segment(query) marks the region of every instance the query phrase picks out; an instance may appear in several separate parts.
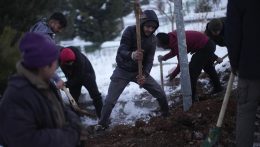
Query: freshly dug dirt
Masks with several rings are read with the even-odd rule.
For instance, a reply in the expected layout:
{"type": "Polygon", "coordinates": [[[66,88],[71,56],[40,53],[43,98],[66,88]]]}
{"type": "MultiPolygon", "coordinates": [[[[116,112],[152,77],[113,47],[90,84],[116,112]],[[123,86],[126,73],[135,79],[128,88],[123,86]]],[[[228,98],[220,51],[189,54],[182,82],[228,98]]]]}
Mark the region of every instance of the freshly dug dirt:
{"type": "MultiPolygon", "coordinates": [[[[193,103],[192,108],[188,112],[184,112],[181,104],[172,106],[170,108],[170,116],[166,118],[159,117],[152,117],[148,123],[141,120],[137,120],[134,126],[119,125],[107,130],[99,135],[90,135],[88,140],[86,142],[86,146],[91,147],[160,147],[189,147],[200,146],[209,133],[209,129],[214,128],[216,124],[222,103],[225,91],[217,95],[207,95],[200,93],[200,101],[193,103]]],[[[232,91],[228,105],[225,115],[218,144],[218,146],[234,146],[234,142],[235,134],[234,135],[236,106],[235,101],[235,91],[232,91]]],[[[226,83],[228,78],[225,78],[226,83]]],[[[199,89],[198,91],[204,91],[199,89]]]]}

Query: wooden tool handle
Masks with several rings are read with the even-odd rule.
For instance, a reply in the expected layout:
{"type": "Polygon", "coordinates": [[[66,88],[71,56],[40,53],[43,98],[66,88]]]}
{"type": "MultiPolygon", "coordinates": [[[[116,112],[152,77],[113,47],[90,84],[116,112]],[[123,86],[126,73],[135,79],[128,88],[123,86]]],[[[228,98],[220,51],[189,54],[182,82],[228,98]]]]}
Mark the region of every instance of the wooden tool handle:
{"type": "MultiPolygon", "coordinates": [[[[140,28],[141,30],[140,25],[140,20],[142,11],[141,10],[140,5],[138,0],[135,0],[135,6],[134,8],[136,20],[136,31],[137,47],[137,51],[141,52],[142,51],[141,46],[141,37],[140,28]]],[[[142,60],[138,60],[138,77],[141,77],[142,75],[142,60]]]]}
{"type": "Polygon", "coordinates": [[[231,92],[234,79],[234,74],[231,72],[228,83],[227,87],[223,101],[220,113],[219,114],[218,120],[216,125],[217,127],[221,127],[222,125],[223,120],[225,113],[229,98],[231,92]]]}
{"type": "Polygon", "coordinates": [[[71,105],[74,110],[80,114],[88,116],[94,118],[92,117],[97,117],[95,115],[87,111],[80,108],[70,93],[66,87],[65,86],[62,88],[68,98],[71,105]]]}

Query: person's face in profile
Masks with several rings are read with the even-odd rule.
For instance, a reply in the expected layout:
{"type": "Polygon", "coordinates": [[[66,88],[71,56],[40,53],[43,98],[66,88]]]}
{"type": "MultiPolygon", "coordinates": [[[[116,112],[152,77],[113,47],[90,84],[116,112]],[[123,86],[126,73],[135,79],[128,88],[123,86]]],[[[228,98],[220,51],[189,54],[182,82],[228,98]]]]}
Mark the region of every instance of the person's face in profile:
{"type": "Polygon", "coordinates": [[[58,33],[62,32],[63,28],[58,20],[50,20],[49,25],[52,30],[54,33],[58,33]]]}

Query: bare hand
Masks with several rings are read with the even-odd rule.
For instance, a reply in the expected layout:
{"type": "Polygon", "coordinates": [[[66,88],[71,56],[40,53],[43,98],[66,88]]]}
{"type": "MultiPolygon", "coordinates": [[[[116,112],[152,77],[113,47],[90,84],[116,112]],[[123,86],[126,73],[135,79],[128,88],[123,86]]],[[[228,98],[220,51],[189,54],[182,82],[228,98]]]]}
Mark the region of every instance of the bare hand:
{"type": "Polygon", "coordinates": [[[64,81],[60,79],[57,83],[56,81],[56,86],[58,89],[62,89],[65,85],[64,81]]]}
{"type": "Polygon", "coordinates": [[[158,61],[161,62],[162,62],[163,58],[163,56],[161,55],[158,56],[158,61]]]}
{"type": "Polygon", "coordinates": [[[139,51],[137,50],[133,52],[132,53],[132,59],[135,60],[143,60],[143,51],[139,51]]]}
{"type": "Polygon", "coordinates": [[[139,76],[139,75],[135,78],[137,78],[137,82],[141,87],[145,82],[145,76],[143,75],[139,76]]]}

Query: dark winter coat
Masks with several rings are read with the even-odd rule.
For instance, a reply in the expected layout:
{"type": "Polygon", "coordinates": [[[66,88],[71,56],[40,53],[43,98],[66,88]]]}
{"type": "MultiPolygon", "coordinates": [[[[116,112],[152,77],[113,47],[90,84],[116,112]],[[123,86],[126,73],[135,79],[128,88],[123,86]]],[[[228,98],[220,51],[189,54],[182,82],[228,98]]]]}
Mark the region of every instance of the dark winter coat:
{"type": "MultiPolygon", "coordinates": [[[[55,43],[54,36],[55,38],[55,34],[52,30],[48,25],[47,19],[45,18],[42,19],[32,26],[29,31],[32,32],[40,33],[46,36],[52,41],[55,43]]],[[[55,82],[59,82],[57,81],[61,80],[59,76],[56,73],[53,77],[53,79],[55,82]]]]}
{"type": "MultiPolygon", "coordinates": [[[[204,34],[200,32],[194,31],[185,31],[187,48],[187,53],[194,53],[200,50],[205,48],[209,40],[209,38],[204,34]]],[[[177,36],[177,32],[175,31],[173,32],[168,33],[169,37],[169,47],[171,50],[169,53],[164,56],[163,56],[162,60],[164,61],[176,56],[179,61],[179,53],[177,36]]],[[[180,65],[178,64],[175,70],[174,70],[172,74],[172,78],[174,78],[180,71],[180,65]]],[[[217,56],[214,56],[212,60],[216,60],[217,58],[217,56]]],[[[215,50],[214,48],[213,50],[215,50]]]]}
{"type": "Polygon", "coordinates": [[[218,45],[222,47],[225,47],[226,46],[225,35],[224,36],[225,28],[225,19],[226,19],[224,16],[223,18],[219,18],[222,23],[223,24],[222,29],[219,35],[216,36],[212,34],[212,33],[208,26],[209,23],[207,23],[205,33],[210,39],[214,41],[216,45],[218,45]]]}
{"type": "Polygon", "coordinates": [[[259,44],[260,24],[260,20],[259,22],[260,17],[259,13],[260,7],[260,1],[258,0],[249,1],[241,0],[230,0],[229,3],[230,6],[232,5],[233,7],[228,8],[227,14],[226,25],[226,29],[227,45],[228,51],[231,67],[239,73],[239,77],[246,79],[253,80],[260,80],[260,70],[259,66],[260,60],[260,48],[259,44]]]}
{"type": "Polygon", "coordinates": [[[34,32],[41,33],[47,35],[50,39],[54,41],[54,38],[55,34],[48,25],[47,20],[48,19],[44,18],[42,19],[35,24],[30,28],[30,32],[34,32]]]}
{"type": "MultiPolygon", "coordinates": [[[[127,27],[123,33],[117,53],[116,57],[117,67],[118,69],[119,67],[121,71],[122,70],[129,72],[138,72],[138,62],[133,60],[131,57],[132,52],[137,50],[136,28],[136,27],[135,25],[127,27]]],[[[141,20],[141,47],[143,50],[143,62],[142,60],[144,74],[149,74],[153,64],[153,61],[156,48],[156,39],[154,34],[153,34],[149,36],[145,36],[143,32],[143,26],[145,22],[149,21],[153,21],[157,23],[158,25],[155,30],[159,27],[159,23],[158,19],[154,11],[148,10],[149,11],[145,11],[146,18],[141,20]]],[[[114,71],[114,76],[117,76],[117,72],[115,73],[114,71]]]]}
{"type": "Polygon", "coordinates": [[[0,142],[2,138],[2,145],[10,147],[56,147],[60,146],[65,147],[75,147],[79,140],[79,136],[78,129],[76,124],[71,122],[78,122],[79,120],[77,116],[71,111],[64,109],[61,98],[58,94],[54,85],[50,83],[47,89],[47,82],[45,85],[41,84],[35,85],[35,83],[31,83],[32,80],[28,80],[25,76],[19,74],[13,76],[9,79],[8,86],[3,96],[0,106],[0,142]],[[57,111],[62,112],[62,110],[66,120],[62,122],[62,116],[58,121],[57,111]],[[59,105],[61,109],[56,108],[59,105]],[[70,116],[75,115],[72,117],[70,116]]]}
{"type": "Polygon", "coordinates": [[[81,51],[74,47],[67,47],[69,48],[73,51],[76,57],[76,59],[73,64],[72,66],[60,65],[60,66],[68,81],[67,80],[66,85],[68,88],[81,85],[84,84],[81,82],[85,81],[83,79],[88,77],[92,77],[95,78],[95,74],[94,70],[90,62],[86,56],[80,52],[81,51]],[[89,74],[94,75],[94,76],[86,76],[89,74]]]}

